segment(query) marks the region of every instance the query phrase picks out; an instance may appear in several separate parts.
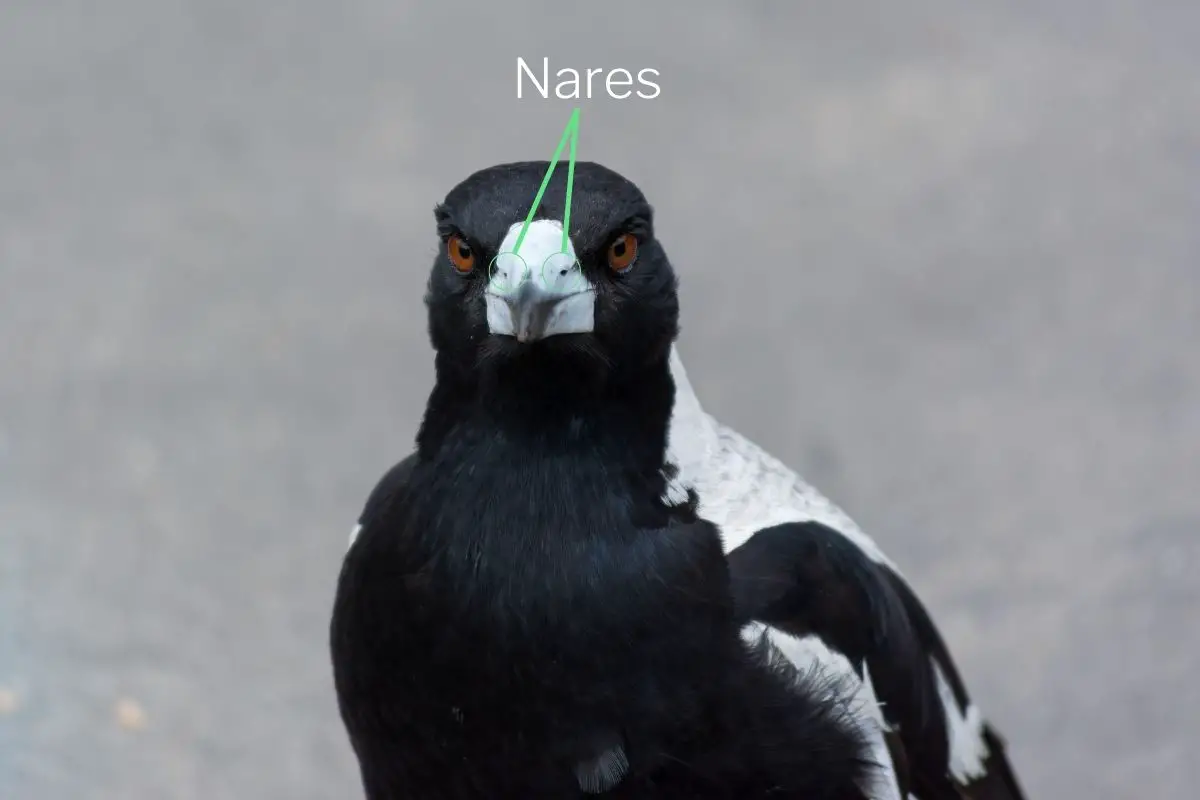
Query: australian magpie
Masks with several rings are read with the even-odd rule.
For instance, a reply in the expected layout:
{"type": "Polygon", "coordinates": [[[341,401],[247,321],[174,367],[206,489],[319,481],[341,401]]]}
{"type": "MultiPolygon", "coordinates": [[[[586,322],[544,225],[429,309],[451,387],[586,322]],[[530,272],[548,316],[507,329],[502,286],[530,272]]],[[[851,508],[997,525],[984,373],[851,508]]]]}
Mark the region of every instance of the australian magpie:
{"type": "Polygon", "coordinates": [[[568,237],[563,235],[564,189],[561,170],[529,226],[522,220],[548,164],[528,162],[483,169],[456,186],[435,210],[440,243],[425,295],[436,377],[411,457],[389,472],[372,493],[340,572],[329,635],[339,707],[370,798],[574,798],[590,792],[616,798],[795,798],[859,800],[869,797],[882,734],[836,674],[797,671],[767,637],[746,637],[747,617],[771,613],[779,600],[734,589],[719,530],[697,514],[694,491],[671,497],[666,456],[675,389],[670,362],[679,323],[676,276],[654,232],[651,208],[636,185],[598,164],[577,163],[568,237]]]}
{"type": "MultiPolygon", "coordinates": [[[[700,514],[718,525],[730,561],[736,602],[756,619],[742,630],[747,640],[779,650],[804,674],[838,674],[855,689],[858,713],[886,729],[886,750],[878,742],[873,757],[883,766],[871,799],[964,797],[973,800],[1023,800],[1024,796],[1006,754],[1003,740],[972,702],[952,658],[930,616],[897,567],[845,513],[783,463],[703,411],[674,345],[669,360],[675,390],[669,434],[667,461],[673,471],[667,495],[676,500],[695,492],[700,514]]],[[[388,471],[370,494],[350,541],[408,478],[418,458],[413,453],[388,471]]]]}

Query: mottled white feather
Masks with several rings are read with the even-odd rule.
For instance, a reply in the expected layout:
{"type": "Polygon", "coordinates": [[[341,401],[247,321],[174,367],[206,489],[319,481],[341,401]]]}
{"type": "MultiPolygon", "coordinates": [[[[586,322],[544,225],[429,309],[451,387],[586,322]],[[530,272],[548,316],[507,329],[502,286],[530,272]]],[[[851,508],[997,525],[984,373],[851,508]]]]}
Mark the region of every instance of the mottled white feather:
{"type": "Polygon", "coordinates": [[[811,520],[835,529],[852,541],[872,560],[886,565],[898,574],[898,570],[874,542],[839,508],[803,480],[795,472],[735,431],[721,424],[703,410],[688,379],[677,350],[672,347],[670,364],[676,395],[668,436],[668,458],[679,470],[674,482],[679,487],[693,487],[700,497],[700,515],[720,527],[726,551],[736,548],[758,530],[784,523],[811,520]]]}

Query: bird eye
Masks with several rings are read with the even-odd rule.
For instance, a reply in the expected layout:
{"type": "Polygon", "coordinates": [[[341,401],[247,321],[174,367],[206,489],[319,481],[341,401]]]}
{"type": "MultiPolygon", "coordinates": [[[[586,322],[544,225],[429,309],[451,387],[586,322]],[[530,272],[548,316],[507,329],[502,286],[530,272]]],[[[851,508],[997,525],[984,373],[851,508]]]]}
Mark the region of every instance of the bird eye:
{"type": "Polygon", "coordinates": [[[475,254],[468,244],[459,235],[451,235],[447,241],[447,255],[453,267],[459,272],[463,274],[469,273],[475,265],[475,254]]]}
{"type": "Polygon", "coordinates": [[[628,270],[634,262],[637,252],[637,239],[633,234],[625,233],[614,240],[608,251],[608,263],[610,268],[616,272],[622,273],[628,270]]]}

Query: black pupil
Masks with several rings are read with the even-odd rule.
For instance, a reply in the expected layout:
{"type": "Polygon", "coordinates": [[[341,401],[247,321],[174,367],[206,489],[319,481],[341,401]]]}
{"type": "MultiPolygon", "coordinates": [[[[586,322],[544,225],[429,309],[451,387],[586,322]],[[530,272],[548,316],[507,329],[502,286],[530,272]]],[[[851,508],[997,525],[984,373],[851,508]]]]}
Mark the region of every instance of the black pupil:
{"type": "Polygon", "coordinates": [[[615,243],[613,247],[613,252],[615,256],[620,257],[625,254],[626,246],[624,238],[615,243]]]}
{"type": "Polygon", "coordinates": [[[459,256],[464,260],[469,259],[471,254],[470,250],[467,245],[463,243],[459,243],[457,247],[459,256]]]}

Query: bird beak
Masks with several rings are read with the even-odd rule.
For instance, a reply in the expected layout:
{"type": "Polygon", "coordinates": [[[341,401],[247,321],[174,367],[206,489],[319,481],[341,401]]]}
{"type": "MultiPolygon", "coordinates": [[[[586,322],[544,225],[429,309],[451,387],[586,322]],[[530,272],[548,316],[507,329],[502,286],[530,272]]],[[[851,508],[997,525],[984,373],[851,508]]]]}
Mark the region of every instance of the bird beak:
{"type": "Polygon", "coordinates": [[[493,263],[485,296],[489,329],[493,334],[513,336],[520,342],[525,343],[563,334],[592,332],[594,325],[595,292],[582,273],[569,239],[564,251],[561,223],[551,220],[539,220],[531,223],[518,253],[513,251],[522,223],[515,224],[500,247],[500,253],[493,263]]]}
{"type": "Polygon", "coordinates": [[[526,279],[515,292],[500,296],[488,293],[488,325],[494,333],[514,336],[520,342],[525,343],[561,334],[590,332],[593,328],[594,293],[589,289],[565,292],[536,279],[526,279]]]}

